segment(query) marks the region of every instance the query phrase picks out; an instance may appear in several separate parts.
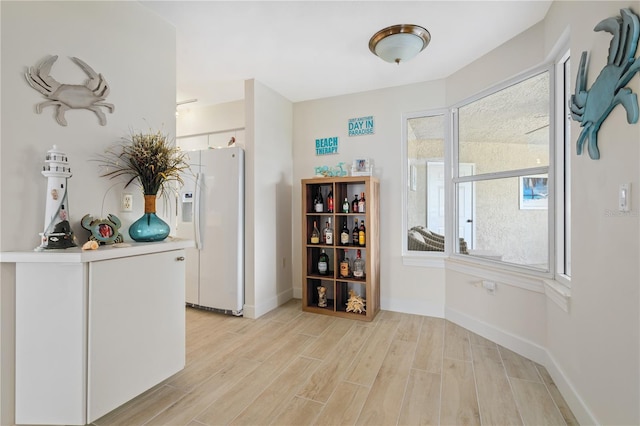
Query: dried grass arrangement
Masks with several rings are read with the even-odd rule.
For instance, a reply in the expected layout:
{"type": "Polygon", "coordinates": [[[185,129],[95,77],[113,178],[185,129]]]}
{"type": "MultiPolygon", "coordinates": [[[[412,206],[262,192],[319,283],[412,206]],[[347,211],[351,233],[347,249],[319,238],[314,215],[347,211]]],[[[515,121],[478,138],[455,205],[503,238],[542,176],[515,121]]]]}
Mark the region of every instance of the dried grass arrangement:
{"type": "Polygon", "coordinates": [[[102,177],[114,178],[125,177],[127,180],[125,188],[137,180],[145,195],[165,195],[169,192],[184,184],[182,177],[186,171],[191,170],[187,160],[187,155],[172,143],[161,131],[147,133],[133,133],[128,137],[123,137],[122,142],[107,149],[99,160],[104,171],[102,177]],[[179,185],[170,188],[170,182],[175,182],[179,185]]]}

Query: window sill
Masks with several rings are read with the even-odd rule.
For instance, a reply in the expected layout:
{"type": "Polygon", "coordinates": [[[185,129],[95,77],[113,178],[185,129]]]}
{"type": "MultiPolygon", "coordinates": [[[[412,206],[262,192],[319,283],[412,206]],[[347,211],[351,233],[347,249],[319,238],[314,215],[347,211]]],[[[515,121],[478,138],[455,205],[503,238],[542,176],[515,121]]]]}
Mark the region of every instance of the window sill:
{"type": "Polygon", "coordinates": [[[411,252],[405,252],[402,257],[402,261],[404,266],[416,266],[420,267],[441,268],[445,268],[445,260],[447,257],[444,253],[434,252],[428,254],[420,252],[414,254],[411,252]]]}
{"type": "Polygon", "coordinates": [[[480,259],[474,259],[464,255],[454,255],[447,259],[446,268],[451,270],[478,277],[484,280],[494,281],[503,284],[539,293],[545,293],[543,281],[546,277],[533,273],[529,274],[525,272],[513,271],[496,264],[496,262],[484,261],[480,259]]]}
{"type": "Polygon", "coordinates": [[[570,280],[561,277],[556,280],[549,278],[543,273],[529,273],[502,268],[494,263],[459,255],[449,256],[443,253],[415,254],[404,253],[402,257],[404,266],[412,266],[438,268],[444,268],[492,281],[535,292],[545,294],[547,298],[556,304],[564,311],[569,313],[571,295],[570,280]]]}
{"type": "Polygon", "coordinates": [[[543,280],[545,293],[546,296],[563,310],[564,312],[569,313],[570,302],[571,298],[571,288],[562,282],[556,280],[546,279],[543,280]]]}

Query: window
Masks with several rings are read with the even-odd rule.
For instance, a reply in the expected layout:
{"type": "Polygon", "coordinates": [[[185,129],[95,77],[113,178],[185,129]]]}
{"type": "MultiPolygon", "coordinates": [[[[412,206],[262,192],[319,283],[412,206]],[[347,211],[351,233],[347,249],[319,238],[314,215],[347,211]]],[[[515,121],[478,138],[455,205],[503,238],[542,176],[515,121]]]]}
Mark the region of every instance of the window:
{"type": "MultiPolygon", "coordinates": [[[[571,155],[569,102],[570,96],[569,52],[566,48],[564,53],[558,56],[555,65],[537,69],[485,92],[448,110],[430,111],[403,115],[403,170],[406,180],[403,190],[403,255],[407,264],[422,265],[446,252],[464,255],[471,259],[499,262],[511,269],[515,267],[558,280],[566,287],[570,286],[571,264],[571,198],[570,161],[571,155]]],[[[559,293],[566,299],[566,290],[559,293]]]]}
{"type": "MultiPolygon", "coordinates": [[[[552,130],[550,123],[550,71],[543,70],[501,87],[458,107],[455,114],[454,157],[453,183],[456,196],[455,221],[458,237],[465,239],[469,255],[499,261],[546,272],[550,270],[549,236],[552,230],[549,225],[554,205],[552,196],[553,183],[550,177],[550,137],[552,130]],[[475,206],[468,210],[465,200],[469,200],[475,206]]],[[[462,248],[456,246],[455,251],[464,253],[462,248]]]]}
{"type": "Polygon", "coordinates": [[[445,251],[444,240],[447,210],[446,205],[445,186],[449,168],[445,160],[445,145],[446,133],[445,121],[446,113],[441,111],[408,114],[403,117],[403,156],[406,160],[405,166],[406,186],[403,191],[404,205],[406,206],[403,230],[403,254],[431,254],[445,251]]]}

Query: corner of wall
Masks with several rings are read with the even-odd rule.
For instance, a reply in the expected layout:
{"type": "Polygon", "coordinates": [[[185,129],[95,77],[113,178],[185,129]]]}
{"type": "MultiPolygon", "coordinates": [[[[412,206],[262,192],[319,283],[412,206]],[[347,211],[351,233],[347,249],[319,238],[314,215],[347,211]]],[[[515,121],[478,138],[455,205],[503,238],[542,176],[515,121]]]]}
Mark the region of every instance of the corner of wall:
{"type": "Polygon", "coordinates": [[[546,360],[543,364],[551,376],[556,386],[567,403],[580,425],[597,425],[602,423],[597,421],[595,417],[586,404],[579,395],[576,389],[571,382],[560,366],[547,349],[546,354],[546,360]]]}

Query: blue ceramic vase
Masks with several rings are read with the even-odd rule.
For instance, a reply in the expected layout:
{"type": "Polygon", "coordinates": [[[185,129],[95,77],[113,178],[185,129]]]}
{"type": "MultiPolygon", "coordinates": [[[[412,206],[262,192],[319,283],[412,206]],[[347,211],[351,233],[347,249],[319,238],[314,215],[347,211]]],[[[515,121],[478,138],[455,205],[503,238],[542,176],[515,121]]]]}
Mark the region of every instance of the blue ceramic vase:
{"type": "Polygon", "coordinates": [[[155,207],[156,195],[145,195],[145,211],[144,215],[132,224],[129,228],[129,235],[134,241],[141,242],[154,242],[161,241],[167,238],[170,232],[170,228],[168,224],[156,215],[156,209],[155,207]]]}

